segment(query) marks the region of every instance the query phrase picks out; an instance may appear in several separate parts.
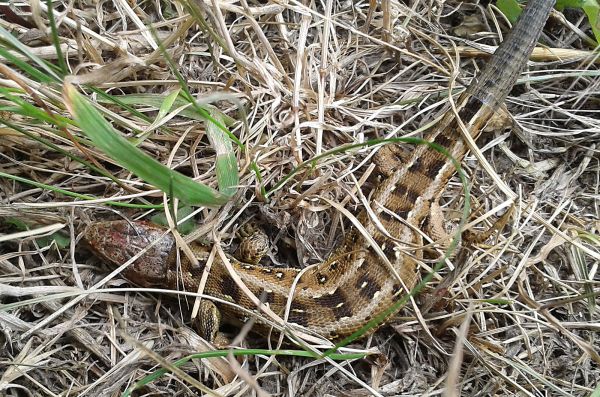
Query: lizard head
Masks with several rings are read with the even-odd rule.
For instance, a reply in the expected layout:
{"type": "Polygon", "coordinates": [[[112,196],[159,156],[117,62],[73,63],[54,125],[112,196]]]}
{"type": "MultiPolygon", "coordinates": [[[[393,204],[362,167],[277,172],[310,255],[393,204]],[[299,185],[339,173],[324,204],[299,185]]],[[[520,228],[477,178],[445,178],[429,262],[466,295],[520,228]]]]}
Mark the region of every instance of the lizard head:
{"type": "Polygon", "coordinates": [[[122,272],[123,276],[133,283],[143,287],[166,287],[166,279],[170,253],[174,246],[174,239],[167,229],[145,221],[135,221],[120,220],[95,223],[88,226],[84,233],[84,238],[95,255],[109,263],[114,268],[122,265],[134,257],[140,256],[122,272]]]}

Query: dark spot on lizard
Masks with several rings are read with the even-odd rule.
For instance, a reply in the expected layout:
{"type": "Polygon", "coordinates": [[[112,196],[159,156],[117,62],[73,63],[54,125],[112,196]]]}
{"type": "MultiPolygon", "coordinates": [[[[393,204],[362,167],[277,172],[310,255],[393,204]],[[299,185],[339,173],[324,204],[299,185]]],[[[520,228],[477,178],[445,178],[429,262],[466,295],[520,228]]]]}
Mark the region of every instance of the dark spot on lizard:
{"type": "Polygon", "coordinates": [[[371,300],[380,289],[380,285],[373,279],[366,274],[362,274],[357,280],[355,284],[355,287],[359,292],[360,297],[371,300]]]}
{"type": "Polygon", "coordinates": [[[238,302],[240,297],[241,291],[233,279],[229,277],[225,277],[222,282],[222,292],[225,296],[229,296],[233,302],[238,302]]]}
{"type": "Polygon", "coordinates": [[[395,258],[396,254],[396,251],[395,251],[393,242],[390,241],[385,244],[384,250],[383,250],[385,255],[389,258],[395,258]]]}
{"type": "Polygon", "coordinates": [[[272,291],[267,291],[264,288],[258,296],[261,301],[261,302],[271,304],[275,301],[275,293],[272,291]]]}
{"type": "Polygon", "coordinates": [[[396,185],[396,189],[394,193],[398,195],[399,196],[403,196],[406,194],[407,188],[404,184],[405,183],[400,183],[396,185]]]}
{"type": "Polygon", "coordinates": [[[429,179],[433,179],[435,178],[446,163],[446,160],[440,158],[431,161],[429,169],[427,171],[427,175],[431,178],[429,179]]]}
{"type": "Polygon", "coordinates": [[[414,162],[409,168],[408,171],[412,173],[417,173],[421,170],[422,166],[421,160],[420,158],[416,158],[414,162]]]}
{"type": "Polygon", "coordinates": [[[409,201],[413,203],[417,200],[419,196],[419,192],[415,190],[411,189],[410,188],[407,192],[407,197],[409,201]]]}
{"type": "Polygon", "coordinates": [[[449,149],[452,143],[452,142],[445,134],[441,133],[437,135],[433,141],[433,143],[435,143],[447,149],[449,149]]]}
{"type": "Polygon", "coordinates": [[[396,212],[398,216],[404,219],[406,219],[408,215],[409,211],[407,210],[399,210],[396,212]]]}
{"type": "Polygon", "coordinates": [[[471,96],[467,101],[463,108],[460,110],[458,114],[461,120],[465,123],[470,122],[473,117],[481,108],[482,104],[480,100],[473,96],[471,96]]]}
{"type": "Polygon", "coordinates": [[[302,326],[307,327],[309,326],[309,314],[306,308],[303,304],[296,302],[292,302],[288,319],[289,323],[295,323],[302,326]]]}
{"type": "Polygon", "coordinates": [[[327,276],[321,273],[317,273],[316,276],[317,282],[321,285],[325,284],[327,282],[328,278],[327,276]]]}
{"type": "Polygon", "coordinates": [[[314,299],[320,305],[331,309],[334,316],[338,321],[344,317],[348,317],[352,316],[352,310],[348,301],[347,297],[345,293],[339,289],[337,289],[331,294],[327,293],[320,297],[314,299]]]}
{"type": "Polygon", "coordinates": [[[397,222],[397,218],[396,220],[395,217],[391,212],[387,211],[383,211],[379,213],[379,217],[382,218],[380,219],[386,223],[393,222],[397,222]]]}

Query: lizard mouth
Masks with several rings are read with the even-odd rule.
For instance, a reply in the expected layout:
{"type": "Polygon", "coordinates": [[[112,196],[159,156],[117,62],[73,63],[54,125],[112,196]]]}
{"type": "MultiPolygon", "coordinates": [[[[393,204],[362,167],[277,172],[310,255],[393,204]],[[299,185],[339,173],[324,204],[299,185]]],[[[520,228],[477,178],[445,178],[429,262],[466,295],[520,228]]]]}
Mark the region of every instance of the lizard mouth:
{"type": "Polygon", "coordinates": [[[132,282],[142,287],[166,287],[166,280],[169,260],[169,256],[174,246],[174,240],[171,234],[164,228],[148,222],[131,222],[124,220],[111,221],[95,223],[88,226],[84,233],[84,238],[95,255],[104,260],[113,268],[120,266],[145,250],[139,257],[122,272],[123,276],[132,282]]]}

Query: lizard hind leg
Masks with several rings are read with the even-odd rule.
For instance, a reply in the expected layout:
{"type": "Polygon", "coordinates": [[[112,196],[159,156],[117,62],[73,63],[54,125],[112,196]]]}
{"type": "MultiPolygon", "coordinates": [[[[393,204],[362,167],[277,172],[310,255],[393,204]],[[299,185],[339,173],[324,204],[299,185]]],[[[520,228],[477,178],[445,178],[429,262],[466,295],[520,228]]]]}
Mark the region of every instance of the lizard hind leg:
{"type": "Polygon", "coordinates": [[[379,171],[384,177],[389,177],[403,167],[409,157],[398,144],[387,144],[379,149],[373,158],[373,162],[376,164],[379,171]]]}
{"type": "Polygon", "coordinates": [[[430,213],[426,220],[424,227],[425,231],[434,242],[438,243],[443,250],[447,250],[450,246],[454,232],[454,230],[446,230],[445,223],[446,220],[442,211],[441,207],[437,201],[432,201],[430,205],[430,213]]]}
{"type": "MultiPolygon", "coordinates": [[[[430,214],[427,219],[425,225],[425,230],[432,240],[438,243],[442,249],[447,250],[450,246],[453,237],[457,229],[449,230],[445,227],[445,218],[438,202],[434,200],[431,204],[430,214]]],[[[502,231],[508,222],[512,214],[512,207],[494,221],[490,227],[482,231],[466,230],[461,233],[462,240],[470,245],[476,245],[481,244],[492,236],[496,232],[502,231]]],[[[469,217],[472,218],[473,214],[469,217]]]]}
{"type": "Polygon", "coordinates": [[[239,230],[242,237],[240,244],[235,254],[236,259],[251,264],[258,264],[263,257],[268,253],[270,241],[266,233],[258,226],[247,223],[239,230]]]}
{"type": "Polygon", "coordinates": [[[496,232],[500,233],[504,229],[508,223],[512,215],[514,206],[510,208],[502,214],[499,218],[494,221],[490,227],[485,230],[480,232],[471,230],[467,230],[462,233],[462,239],[471,244],[481,244],[492,236],[496,232]]]}

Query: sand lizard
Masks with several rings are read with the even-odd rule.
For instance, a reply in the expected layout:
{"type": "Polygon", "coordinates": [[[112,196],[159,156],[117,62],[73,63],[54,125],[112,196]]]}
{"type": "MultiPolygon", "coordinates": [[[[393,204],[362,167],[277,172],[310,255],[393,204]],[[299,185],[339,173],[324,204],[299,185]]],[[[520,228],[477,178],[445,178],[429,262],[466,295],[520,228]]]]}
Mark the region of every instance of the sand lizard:
{"type": "MultiPolygon", "coordinates": [[[[455,169],[448,157],[426,145],[418,145],[400,169],[393,172],[376,187],[371,198],[371,210],[378,217],[379,226],[364,209],[357,217],[390,262],[380,256],[363,235],[352,227],[341,245],[323,262],[302,273],[291,295],[291,288],[300,270],[291,268],[269,268],[228,258],[242,282],[275,313],[283,316],[289,298],[293,296],[287,317],[287,322],[305,327],[327,338],[335,339],[349,335],[383,312],[415,285],[417,278],[417,261],[402,251],[380,230],[381,225],[394,240],[414,245],[417,241],[413,228],[421,228],[430,212],[431,204],[438,200],[455,169]]],[[[527,61],[554,4],[554,0],[530,0],[517,23],[482,71],[456,101],[456,113],[472,137],[476,138],[489,119],[505,99],[527,61]]],[[[179,268],[175,259],[176,250],[173,236],[167,235],[160,243],[124,271],[125,277],[144,287],[152,286],[196,292],[210,251],[209,247],[192,243],[192,249],[199,263],[195,266],[182,256],[179,268]]],[[[101,257],[117,265],[124,263],[153,240],[164,234],[164,229],[146,222],[113,221],[97,223],[87,228],[86,237],[94,251],[101,257]]],[[[221,258],[215,257],[204,290],[205,294],[235,303],[249,310],[257,309],[256,302],[248,297],[230,275],[221,258]]],[[[459,162],[469,149],[462,137],[459,121],[453,111],[448,111],[425,139],[443,147],[459,162]]],[[[219,309],[229,318],[239,319],[248,313],[229,305],[220,304],[218,309],[209,303],[201,313],[201,332],[208,340],[213,338],[220,321],[219,309]]]]}

